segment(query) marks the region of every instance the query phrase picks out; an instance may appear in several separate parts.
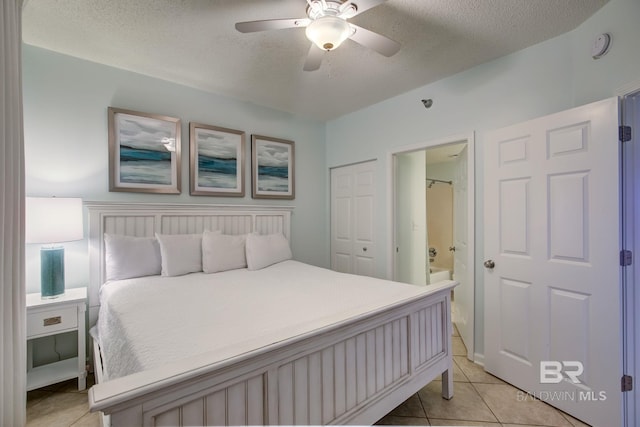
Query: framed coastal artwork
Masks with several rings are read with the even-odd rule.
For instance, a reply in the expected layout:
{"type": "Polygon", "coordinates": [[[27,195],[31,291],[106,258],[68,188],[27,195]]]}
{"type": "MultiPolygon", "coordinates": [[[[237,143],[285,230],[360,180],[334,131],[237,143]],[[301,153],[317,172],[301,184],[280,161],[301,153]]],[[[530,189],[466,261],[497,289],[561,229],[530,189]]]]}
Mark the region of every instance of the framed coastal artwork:
{"type": "Polygon", "coordinates": [[[245,133],[241,131],[197,123],[190,123],[190,195],[198,195],[240,197],[244,196],[245,133]]]}
{"type": "Polygon", "coordinates": [[[252,197],[258,199],[262,198],[267,199],[295,199],[294,174],[295,170],[294,143],[293,141],[257,135],[252,135],[252,197]]]}
{"type": "Polygon", "coordinates": [[[160,115],[108,107],[109,169],[109,191],[179,194],[181,190],[180,181],[180,165],[181,131],[180,120],[176,118],[160,115]]]}

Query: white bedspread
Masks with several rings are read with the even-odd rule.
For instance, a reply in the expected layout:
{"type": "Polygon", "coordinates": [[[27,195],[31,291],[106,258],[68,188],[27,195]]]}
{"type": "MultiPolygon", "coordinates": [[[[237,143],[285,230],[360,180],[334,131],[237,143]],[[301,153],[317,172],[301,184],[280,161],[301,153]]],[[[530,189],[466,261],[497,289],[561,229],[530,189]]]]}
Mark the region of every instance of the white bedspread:
{"type": "Polygon", "coordinates": [[[101,305],[97,327],[99,339],[104,359],[105,379],[113,379],[144,370],[151,369],[176,360],[205,353],[212,363],[228,359],[247,352],[408,299],[429,291],[428,287],[420,287],[366,277],[343,274],[294,261],[286,261],[258,271],[243,269],[212,274],[196,273],[178,277],[166,277],[154,276],[110,282],[102,286],[100,298],[101,305]]]}

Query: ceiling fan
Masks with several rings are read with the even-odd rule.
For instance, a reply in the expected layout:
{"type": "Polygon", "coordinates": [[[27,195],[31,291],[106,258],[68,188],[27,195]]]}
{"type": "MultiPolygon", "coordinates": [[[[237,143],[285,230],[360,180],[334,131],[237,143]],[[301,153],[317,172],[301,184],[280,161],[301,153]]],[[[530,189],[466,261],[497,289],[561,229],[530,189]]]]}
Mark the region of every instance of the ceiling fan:
{"type": "Polygon", "coordinates": [[[292,28],[306,28],[306,36],[312,43],[303,68],[306,72],[319,69],[324,53],[335,49],[346,39],[350,39],[383,55],[389,57],[398,52],[401,44],[382,35],[348,22],[349,19],[385,2],[387,0],[307,0],[308,5],[306,11],[308,17],[295,19],[277,19],[239,22],[235,24],[237,30],[244,33],[292,28]]]}

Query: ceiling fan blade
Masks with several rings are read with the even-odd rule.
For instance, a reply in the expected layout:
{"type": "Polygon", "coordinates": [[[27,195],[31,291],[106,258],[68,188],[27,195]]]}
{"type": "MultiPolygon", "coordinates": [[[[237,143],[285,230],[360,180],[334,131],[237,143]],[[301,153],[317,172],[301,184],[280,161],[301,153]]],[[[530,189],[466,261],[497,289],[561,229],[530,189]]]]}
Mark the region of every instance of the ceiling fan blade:
{"type": "Polygon", "coordinates": [[[235,27],[239,32],[246,33],[256,32],[270,30],[275,30],[301,27],[299,28],[305,27],[309,24],[311,20],[307,18],[299,18],[297,19],[282,19],[264,20],[241,22],[236,23],[235,27]]]}
{"type": "Polygon", "coordinates": [[[351,35],[350,39],[383,55],[389,57],[393,55],[399,51],[401,46],[399,43],[382,35],[358,26],[350,23],[351,27],[356,31],[351,35]]]}
{"type": "Polygon", "coordinates": [[[340,10],[344,11],[348,9],[350,5],[354,5],[356,9],[355,13],[350,13],[348,17],[353,17],[385,2],[387,0],[348,0],[340,6],[340,10]]]}
{"type": "Polygon", "coordinates": [[[320,68],[321,63],[324,56],[325,51],[321,49],[312,43],[305,62],[303,69],[305,71],[314,71],[320,68]]]}

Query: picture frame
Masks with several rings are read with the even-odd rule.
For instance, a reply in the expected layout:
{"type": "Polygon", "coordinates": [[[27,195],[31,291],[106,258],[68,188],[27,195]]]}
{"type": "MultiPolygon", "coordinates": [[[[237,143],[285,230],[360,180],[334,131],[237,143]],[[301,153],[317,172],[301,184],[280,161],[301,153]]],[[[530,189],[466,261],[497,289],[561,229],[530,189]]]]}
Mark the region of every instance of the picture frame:
{"type": "Polygon", "coordinates": [[[147,113],[124,109],[108,107],[109,174],[109,192],[134,192],[168,194],[181,194],[181,124],[180,119],[163,115],[147,113]]]}
{"type": "Polygon", "coordinates": [[[234,197],[244,197],[245,193],[245,132],[227,128],[197,123],[190,123],[190,195],[234,197]]]}
{"type": "Polygon", "coordinates": [[[252,135],[252,197],[256,199],[295,199],[295,145],[294,141],[258,135],[252,135]]]}

